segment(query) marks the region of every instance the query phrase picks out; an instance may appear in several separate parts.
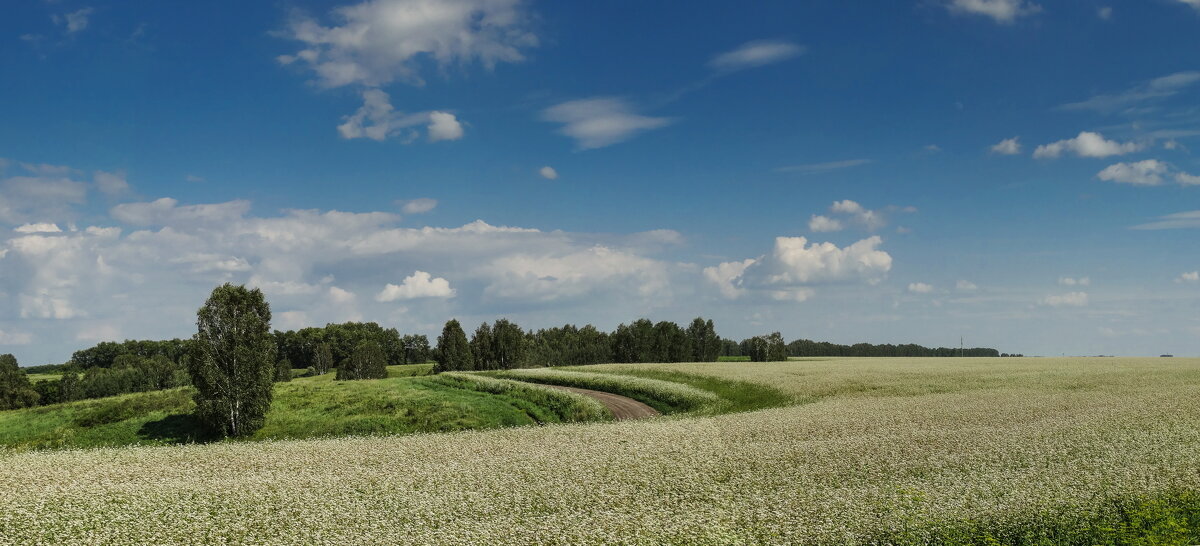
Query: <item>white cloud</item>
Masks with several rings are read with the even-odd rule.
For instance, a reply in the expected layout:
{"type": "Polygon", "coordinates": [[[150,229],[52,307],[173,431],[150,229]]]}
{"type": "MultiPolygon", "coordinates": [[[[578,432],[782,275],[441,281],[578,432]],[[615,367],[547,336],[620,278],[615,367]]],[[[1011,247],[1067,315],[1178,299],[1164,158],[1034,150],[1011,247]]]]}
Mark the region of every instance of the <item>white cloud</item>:
{"type": "Polygon", "coordinates": [[[48,165],[35,165],[22,163],[20,167],[29,172],[32,176],[14,176],[0,180],[0,223],[12,223],[39,222],[47,220],[67,220],[74,217],[73,207],[85,202],[87,194],[87,184],[71,178],[74,172],[71,168],[48,165]]]}
{"type": "Polygon", "coordinates": [[[1023,0],[951,0],[947,7],[951,12],[986,16],[1001,24],[1010,24],[1020,17],[1037,13],[1041,11],[1041,6],[1023,0]]]}
{"type": "Polygon", "coordinates": [[[398,135],[406,143],[414,142],[420,133],[414,127],[425,125],[430,142],[461,139],[463,135],[463,127],[454,114],[436,111],[407,114],[395,110],[391,104],[389,94],[379,89],[367,89],[362,94],[364,103],[354,114],[344,117],[343,123],[338,126],[339,135],[346,139],[366,138],[377,141],[382,141],[398,135]]]}
{"type": "Polygon", "coordinates": [[[9,345],[13,346],[18,345],[30,345],[33,341],[33,334],[26,332],[11,332],[0,330],[0,346],[4,346],[9,345]]]}
{"type": "Polygon", "coordinates": [[[1138,162],[1126,163],[1122,162],[1111,165],[1098,173],[1097,177],[1102,180],[1135,185],[1154,186],[1162,184],[1165,177],[1173,178],[1178,184],[1186,186],[1200,184],[1200,176],[1195,176],[1185,172],[1174,169],[1170,164],[1154,159],[1148,159],[1138,162]]]}
{"type": "Polygon", "coordinates": [[[1162,176],[1168,172],[1167,164],[1153,159],[1149,159],[1137,162],[1129,163],[1122,162],[1111,165],[1096,174],[1100,180],[1137,185],[1158,185],[1162,183],[1162,176]]]}
{"type": "Polygon", "coordinates": [[[1175,173],[1174,178],[1179,184],[1187,186],[1190,185],[1200,185],[1200,175],[1194,175],[1181,171],[1175,173]]]}
{"type": "Polygon", "coordinates": [[[1089,277],[1084,277],[1076,278],[1063,276],[1058,279],[1058,284],[1065,286],[1089,286],[1091,281],[1089,277]]]}
{"type": "Polygon", "coordinates": [[[562,123],[561,133],[576,140],[579,149],[585,150],[605,147],[628,139],[640,132],[660,128],[670,124],[673,120],[645,116],[634,113],[629,105],[620,98],[600,97],[568,101],[548,108],[542,112],[542,119],[549,122],[562,123]]]}
{"type": "Polygon", "coordinates": [[[734,50],[717,55],[709,63],[710,67],[719,71],[728,72],[780,62],[801,55],[806,51],[804,47],[787,41],[771,40],[763,40],[745,43],[734,50]]]}
{"type": "Polygon", "coordinates": [[[28,234],[33,233],[61,233],[62,231],[57,224],[51,223],[33,223],[21,225],[13,230],[19,233],[24,233],[28,234]]]}
{"type": "Polygon", "coordinates": [[[462,125],[454,114],[438,111],[433,111],[429,113],[430,122],[427,128],[430,142],[435,142],[445,140],[457,140],[461,139],[464,133],[462,125]]]}
{"type": "Polygon", "coordinates": [[[1195,9],[1200,10],[1200,0],[1178,0],[1178,1],[1195,9]]]}
{"type": "Polygon", "coordinates": [[[185,178],[186,182],[197,183],[201,183],[206,181],[205,177],[189,174],[185,178]]]}
{"type": "Polygon", "coordinates": [[[1067,151],[1081,157],[1101,158],[1116,155],[1123,155],[1141,150],[1144,146],[1138,143],[1132,142],[1120,143],[1115,141],[1107,140],[1099,133],[1084,131],[1074,138],[1062,140],[1037,147],[1032,156],[1036,158],[1057,158],[1067,151]]]}
{"type": "Polygon", "coordinates": [[[844,169],[869,164],[874,160],[866,159],[852,159],[848,160],[809,164],[793,165],[776,168],[774,172],[796,172],[806,174],[821,173],[836,170],[844,169]]]}
{"type": "Polygon", "coordinates": [[[222,225],[243,218],[250,210],[250,201],[238,200],[222,203],[179,206],[177,200],[170,198],[161,198],[151,202],[125,203],[113,207],[110,212],[113,218],[121,222],[137,226],[174,225],[222,225]]]}
{"type": "MultiPolygon", "coordinates": [[[[1123,111],[1142,103],[1161,100],[1172,97],[1200,81],[1200,71],[1185,71],[1171,74],[1153,79],[1116,94],[1101,94],[1079,102],[1065,104],[1060,107],[1066,110],[1091,110],[1103,113],[1110,113],[1123,111]]],[[[1199,3],[1200,0],[1191,0],[1199,3]]]]}
{"type": "Polygon", "coordinates": [[[703,269],[706,279],[717,286],[722,295],[731,299],[739,297],[748,290],[765,289],[769,292],[799,288],[809,288],[813,285],[854,282],[877,283],[885,277],[892,264],[892,256],[876,248],[883,242],[879,236],[873,236],[843,248],[827,242],[810,244],[805,237],[777,237],[773,252],[768,256],[736,262],[727,262],[703,269]]]}
{"type": "Polygon", "coordinates": [[[285,64],[302,62],[314,71],[318,83],[326,88],[355,84],[371,87],[379,87],[398,80],[417,85],[424,83],[419,73],[422,60],[429,59],[443,68],[477,62],[490,69],[500,62],[519,62],[525,58],[521,50],[538,45],[538,40],[530,27],[530,17],[521,0],[375,0],[334,8],[332,13],[335,24],[326,26],[306,15],[295,15],[283,35],[304,44],[294,55],[281,56],[279,60],[285,64]]]}
{"type": "Polygon", "coordinates": [[[990,148],[991,153],[1001,155],[1015,155],[1021,153],[1021,145],[1019,141],[1019,137],[1012,137],[1001,141],[990,148]]]}
{"type": "Polygon", "coordinates": [[[1054,307],[1080,307],[1088,305],[1088,294],[1084,292],[1070,292],[1064,294],[1047,296],[1038,301],[1040,305],[1054,307]]]}
{"type": "Polygon", "coordinates": [[[539,175],[546,179],[550,180],[554,180],[558,178],[558,174],[556,170],[552,167],[548,166],[544,166],[538,171],[539,175]]]}
{"type": "Polygon", "coordinates": [[[482,268],[495,277],[484,290],[485,295],[509,300],[544,302],[577,298],[600,291],[611,293],[617,287],[626,291],[632,289],[637,297],[661,295],[668,291],[668,273],[665,264],[627,251],[597,245],[590,248],[563,255],[536,255],[524,252],[497,258],[482,268]]]}
{"type": "Polygon", "coordinates": [[[1176,282],[1181,283],[1191,283],[1200,282],[1200,271],[1193,271],[1181,274],[1176,280],[1176,282]]]}
{"type": "Polygon", "coordinates": [[[907,288],[909,292],[913,293],[922,294],[927,294],[933,292],[934,288],[933,286],[925,283],[918,282],[916,283],[910,283],[907,288]]]}
{"type": "Polygon", "coordinates": [[[429,273],[422,271],[415,271],[413,275],[406,277],[400,285],[388,283],[375,299],[380,302],[392,302],[398,300],[408,300],[422,298],[453,298],[457,292],[452,289],[448,280],[444,278],[435,278],[429,273]]]}
{"type": "MultiPolygon", "coordinates": [[[[887,222],[882,213],[865,208],[855,201],[849,200],[835,201],[829,209],[832,214],[840,214],[846,216],[848,220],[857,224],[870,231],[874,231],[885,226],[887,222]]],[[[816,223],[828,227],[834,227],[826,221],[836,222],[840,229],[843,224],[838,220],[820,216],[826,220],[821,220],[816,223]]],[[[819,217],[815,216],[810,221],[810,229],[813,229],[813,221],[819,217]]]]}
{"type": "Polygon", "coordinates": [[[98,189],[105,194],[114,195],[120,194],[129,190],[129,185],[123,172],[119,173],[100,171],[96,171],[93,175],[93,181],[98,189]]]}
{"type": "Polygon", "coordinates": [[[1131,229],[1140,230],[1184,229],[1187,228],[1200,228],[1200,210],[1170,214],[1159,217],[1156,221],[1131,227],[1131,229]]]}
{"type": "Polygon", "coordinates": [[[97,323],[85,326],[77,332],[75,339],[81,341],[93,342],[110,341],[119,341],[122,339],[121,330],[115,325],[108,323],[97,323]]]}
{"type": "Polygon", "coordinates": [[[1104,6],[1097,9],[1097,15],[1100,19],[1107,20],[1111,20],[1113,12],[1113,7],[1104,6]]]}
{"type": "Polygon", "coordinates": [[[353,304],[357,297],[351,292],[336,286],[331,286],[328,290],[328,296],[333,303],[338,304],[353,304]]]}
{"type": "Polygon", "coordinates": [[[844,227],[840,221],[836,219],[821,215],[813,215],[808,224],[810,231],[817,232],[833,232],[842,230],[844,227]]]}
{"type": "Polygon", "coordinates": [[[438,204],[437,199],[427,198],[412,199],[414,200],[403,201],[402,210],[405,214],[419,214],[426,213],[433,210],[438,204]]]}
{"type": "Polygon", "coordinates": [[[89,7],[77,10],[66,14],[62,16],[53,16],[54,22],[65,27],[67,34],[73,34],[85,30],[89,24],[89,18],[95,9],[89,7]]]}
{"type": "Polygon", "coordinates": [[[978,286],[974,283],[964,280],[959,280],[956,284],[956,290],[961,291],[974,291],[978,289],[978,286]]]}

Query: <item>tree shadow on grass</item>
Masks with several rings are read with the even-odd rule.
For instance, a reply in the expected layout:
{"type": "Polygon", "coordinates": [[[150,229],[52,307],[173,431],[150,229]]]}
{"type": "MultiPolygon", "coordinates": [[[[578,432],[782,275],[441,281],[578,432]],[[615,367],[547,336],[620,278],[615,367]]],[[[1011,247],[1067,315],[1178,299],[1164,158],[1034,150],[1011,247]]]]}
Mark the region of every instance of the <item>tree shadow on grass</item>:
{"type": "Polygon", "coordinates": [[[194,443],[207,443],[218,439],[215,435],[211,434],[193,414],[173,414],[158,420],[147,422],[141,426],[137,433],[140,438],[173,444],[194,443]]]}

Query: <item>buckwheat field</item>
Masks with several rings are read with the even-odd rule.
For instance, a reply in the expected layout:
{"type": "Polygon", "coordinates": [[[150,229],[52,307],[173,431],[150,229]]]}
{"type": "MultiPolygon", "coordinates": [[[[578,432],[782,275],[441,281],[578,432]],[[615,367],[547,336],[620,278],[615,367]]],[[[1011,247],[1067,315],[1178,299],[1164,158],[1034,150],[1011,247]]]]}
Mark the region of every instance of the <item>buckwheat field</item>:
{"type": "Polygon", "coordinates": [[[1196,518],[1200,485],[1200,359],[846,359],[787,362],[593,366],[591,371],[705,375],[772,386],[793,397],[795,405],[751,412],[408,436],[10,453],[0,455],[0,544],[114,543],[337,544],[844,544],[957,542],[978,543],[1092,543],[1095,536],[1117,537],[1143,514],[1163,540],[1186,540],[1188,518],[1196,518]]]}

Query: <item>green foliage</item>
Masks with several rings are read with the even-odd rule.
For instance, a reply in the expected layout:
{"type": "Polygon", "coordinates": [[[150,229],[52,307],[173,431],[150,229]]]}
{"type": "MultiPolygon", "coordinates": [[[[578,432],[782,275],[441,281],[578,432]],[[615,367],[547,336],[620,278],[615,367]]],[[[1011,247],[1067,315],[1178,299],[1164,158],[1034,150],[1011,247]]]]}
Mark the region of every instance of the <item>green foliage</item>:
{"type": "Polygon", "coordinates": [[[287,382],[293,380],[292,365],[286,358],[284,358],[277,361],[276,365],[275,382],[287,382]]]}
{"type": "Polygon", "coordinates": [[[434,352],[434,358],[437,362],[436,372],[469,370],[473,368],[473,358],[471,348],[465,333],[457,320],[451,319],[445,324],[442,332],[437,341],[437,346],[434,352]]]}
{"type": "Polygon", "coordinates": [[[6,410],[33,406],[38,403],[39,395],[34,389],[26,376],[24,371],[20,369],[17,359],[12,354],[2,354],[0,358],[0,410],[6,410]]]}
{"type": "Polygon", "coordinates": [[[543,329],[527,334],[525,355],[521,367],[574,366],[612,362],[612,350],[608,335],[589,324],[581,328],[568,324],[561,327],[543,329]]]}
{"type": "Polygon", "coordinates": [[[806,339],[800,339],[788,343],[787,347],[789,355],[798,357],[817,356],[876,357],[955,357],[959,356],[978,357],[1020,356],[1016,355],[1001,354],[998,350],[990,348],[968,348],[964,349],[943,347],[930,348],[914,344],[903,344],[899,345],[885,344],[875,345],[867,343],[860,343],[852,345],[844,345],[826,342],[818,342],[806,339]]]}
{"type": "Polygon", "coordinates": [[[381,346],[373,340],[368,339],[360,342],[349,358],[342,362],[337,371],[336,380],[344,380],[381,379],[388,376],[386,357],[381,346]]]}
{"type": "Polygon", "coordinates": [[[333,369],[334,363],[332,352],[330,345],[326,343],[321,343],[315,346],[315,354],[313,358],[311,367],[314,375],[323,375],[333,369]]]}
{"type": "Polygon", "coordinates": [[[721,338],[717,335],[712,319],[705,321],[702,317],[696,317],[687,329],[687,334],[690,340],[692,352],[691,360],[697,362],[715,362],[720,354],[721,350],[721,338]]]}
{"type": "Polygon", "coordinates": [[[270,332],[271,311],[261,291],[227,283],[215,289],[197,315],[198,330],[190,359],[189,370],[197,390],[195,398],[197,417],[216,434],[227,436],[247,436],[261,427],[266,413],[270,406],[275,372],[275,343],[270,332]]]}
{"type": "Polygon", "coordinates": [[[404,352],[404,359],[402,364],[424,364],[430,360],[432,353],[428,338],[424,335],[405,335],[401,340],[404,352]]]}
{"type": "Polygon", "coordinates": [[[493,352],[494,342],[491,326],[485,321],[476,329],[471,338],[470,345],[473,365],[468,369],[475,370],[484,370],[499,369],[496,358],[496,356],[493,352]]]}
{"type": "Polygon", "coordinates": [[[77,351],[73,353],[70,363],[72,367],[85,370],[96,367],[108,368],[113,367],[118,359],[123,356],[131,356],[145,358],[152,358],[158,356],[163,356],[174,362],[178,363],[189,351],[190,340],[173,339],[160,341],[146,340],[128,340],[121,342],[102,342],[90,348],[77,351]]]}
{"type": "Polygon", "coordinates": [[[742,354],[749,357],[751,361],[758,362],[786,361],[788,357],[787,347],[779,331],[765,336],[758,336],[745,340],[741,343],[740,350],[742,354]]]}
{"type": "Polygon", "coordinates": [[[578,422],[605,420],[612,420],[612,415],[604,406],[595,399],[590,397],[534,384],[470,374],[454,373],[438,374],[437,379],[442,383],[458,387],[505,396],[539,423],[578,422]]]}

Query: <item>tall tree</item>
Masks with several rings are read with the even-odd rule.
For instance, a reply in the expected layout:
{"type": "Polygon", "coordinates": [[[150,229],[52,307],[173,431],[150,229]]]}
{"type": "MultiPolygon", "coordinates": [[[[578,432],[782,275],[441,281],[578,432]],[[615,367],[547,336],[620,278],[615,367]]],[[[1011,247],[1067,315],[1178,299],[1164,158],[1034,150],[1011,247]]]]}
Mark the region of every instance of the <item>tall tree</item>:
{"type": "Polygon", "coordinates": [[[245,436],[261,428],[270,405],[276,366],[275,356],[276,346],[270,330],[271,311],[261,291],[227,283],[215,289],[197,314],[198,330],[189,363],[189,371],[196,389],[195,397],[199,419],[215,433],[228,436],[245,436]]]}
{"type": "Polygon", "coordinates": [[[402,339],[404,350],[404,364],[419,364],[427,362],[430,358],[431,351],[428,339],[425,335],[405,335],[402,339]]]}
{"type": "Polygon", "coordinates": [[[506,319],[500,319],[495,322],[493,329],[493,345],[492,354],[496,369],[512,369],[518,367],[524,358],[527,346],[526,336],[522,328],[506,319]]]}
{"type": "Polygon", "coordinates": [[[387,360],[385,351],[379,343],[370,339],[366,339],[359,342],[349,357],[340,364],[337,371],[336,379],[342,380],[381,379],[387,377],[387,360]]]}
{"type": "Polygon", "coordinates": [[[495,340],[493,334],[492,328],[487,322],[483,322],[475,331],[471,337],[470,346],[473,363],[471,369],[478,370],[484,370],[499,369],[497,362],[497,358],[494,351],[495,347],[495,340]]]}
{"type": "Polygon", "coordinates": [[[472,368],[473,360],[470,345],[460,323],[455,319],[451,319],[445,324],[442,332],[437,341],[437,346],[434,352],[434,357],[437,362],[435,372],[468,370],[472,368]]]}
{"type": "Polygon", "coordinates": [[[2,354],[0,358],[0,410],[6,410],[33,406],[37,404],[39,396],[30,383],[24,371],[20,369],[16,358],[11,354],[2,354]]]}
{"type": "Polygon", "coordinates": [[[313,360],[313,370],[316,375],[322,375],[327,373],[333,368],[334,364],[331,347],[328,343],[321,343],[316,346],[313,360]]]}

